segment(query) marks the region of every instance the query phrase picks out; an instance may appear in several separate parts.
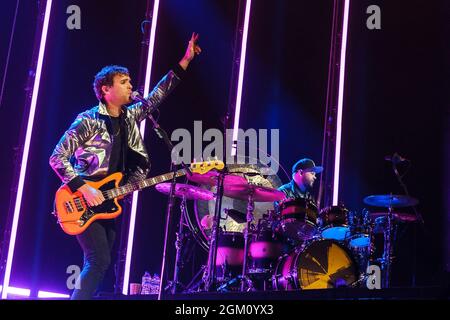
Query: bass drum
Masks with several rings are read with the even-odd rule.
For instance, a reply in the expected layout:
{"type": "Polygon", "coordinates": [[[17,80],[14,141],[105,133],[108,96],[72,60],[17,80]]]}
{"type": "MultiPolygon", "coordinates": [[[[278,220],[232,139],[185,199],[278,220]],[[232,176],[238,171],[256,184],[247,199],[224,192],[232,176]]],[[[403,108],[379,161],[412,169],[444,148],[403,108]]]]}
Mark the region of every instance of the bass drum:
{"type": "MultiPolygon", "coordinates": [[[[209,242],[216,201],[215,199],[209,201],[199,200],[194,200],[193,207],[188,209],[187,220],[188,225],[198,243],[205,251],[209,251],[209,242]]],[[[228,164],[229,173],[230,172],[243,177],[246,174],[252,175],[252,181],[259,185],[276,189],[282,185],[280,178],[275,174],[267,166],[260,164],[228,164]]],[[[234,209],[246,214],[247,202],[242,200],[232,198],[223,196],[222,200],[221,213],[220,228],[226,232],[243,232],[247,223],[238,223],[225,213],[225,209],[234,209]]],[[[269,210],[273,210],[274,206],[272,202],[255,202],[254,207],[255,207],[253,221],[255,229],[258,223],[269,210]]],[[[215,192],[217,188],[204,185],[199,185],[199,187],[215,192]]]]}
{"type": "Polygon", "coordinates": [[[273,278],[273,289],[278,290],[315,289],[322,289],[352,286],[358,279],[358,267],[351,251],[335,240],[318,240],[309,244],[302,250],[297,250],[290,254],[280,257],[273,278]]]}

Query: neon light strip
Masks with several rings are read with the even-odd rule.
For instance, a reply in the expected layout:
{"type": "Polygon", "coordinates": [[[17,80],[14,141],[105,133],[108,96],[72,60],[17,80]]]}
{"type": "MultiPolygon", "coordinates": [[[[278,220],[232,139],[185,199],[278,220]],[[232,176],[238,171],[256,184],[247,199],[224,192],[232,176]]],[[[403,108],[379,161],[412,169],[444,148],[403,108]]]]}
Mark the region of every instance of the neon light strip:
{"type": "MultiPolygon", "coordinates": [[[[10,238],[4,279],[3,280],[3,287],[8,289],[11,274],[11,270],[14,252],[16,238],[23,193],[25,177],[27,166],[32,132],[39,89],[41,75],[48,29],[51,9],[52,4],[52,0],[47,0],[45,12],[44,21],[41,37],[35,78],[34,83],[26,134],[23,153],[22,157],[18,188],[16,199],[10,238]]],[[[6,299],[8,290],[2,290],[2,299],[6,299]]]]}
{"type": "MultiPolygon", "coordinates": [[[[14,287],[8,287],[7,289],[7,293],[12,295],[29,297],[30,295],[31,290],[29,289],[20,288],[14,287]]],[[[0,286],[0,291],[2,291],[3,286],[0,286]]]]}
{"type": "MultiPolygon", "coordinates": [[[[128,290],[130,273],[131,261],[134,237],[136,217],[138,197],[138,193],[137,191],[133,193],[131,212],[129,228],[128,235],[126,256],[124,276],[122,293],[127,296],[128,290]]],[[[159,5],[159,0],[155,0],[153,10],[153,16],[150,35],[150,39],[147,60],[146,72],[144,88],[144,97],[146,97],[150,90],[150,84],[155,38],[158,15],[159,5]]],[[[140,129],[141,135],[144,139],[145,127],[145,120],[141,122],[140,129]]]]}
{"type": "Polygon", "coordinates": [[[239,71],[237,92],[236,103],[235,115],[234,120],[234,125],[232,138],[233,140],[233,146],[231,152],[231,156],[235,156],[237,149],[236,143],[238,138],[238,133],[240,114],[241,109],[242,91],[243,81],[244,75],[246,54],[248,33],[250,14],[251,0],[247,0],[245,13],[243,34],[241,48],[241,53],[239,71]]]}
{"type": "Polygon", "coordinates": [[[66,294],[57,293],[45,291],[40,291],[42,290],[38,291],[38,298],[70,298],[70,295],[66,294]]]}
{"type": "MultiPolygon", "coordinates": [[[[46,291],[39,290],[38,293],[38,298],[70,298],[70,295],[66,294],[57,293],[46,291]]],[[[20,288],[14,287],[8,287],[8,294],[10,294],[20,296],[24,296],[29,297],[30,295],[31,290],[29,289],[20,288]]],[[[0,291],[2,291],[2,286],[0,286],[0,291]]]]}
{"type": "Polygon", "coordinates": [[[332,205],[338,205],[339,179],[340,160],[341,146],[342,122],[344,88],[345,74],[346,53],[348,26],[349,6],[350,0],[345,0],[344,9],[343,34],[341,47],[340,62],[339,88],[338,95],[338,103],[336,131],[336,137],[335,160],[334,174],[333,195],[333,200],[332,205]]]}

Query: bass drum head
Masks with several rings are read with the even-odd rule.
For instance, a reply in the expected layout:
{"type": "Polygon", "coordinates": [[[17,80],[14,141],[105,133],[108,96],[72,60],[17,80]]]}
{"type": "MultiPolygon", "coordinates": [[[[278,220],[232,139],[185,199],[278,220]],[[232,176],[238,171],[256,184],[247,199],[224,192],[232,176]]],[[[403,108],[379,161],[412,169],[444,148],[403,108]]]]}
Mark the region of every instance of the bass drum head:
{"type": "MultiPolygon", "coordinates": [[[[209,201],[199,200],[194,200],[193,210],[188,210],[188,224],[196,239],[202,248],[207,251],[209,250],[209,241],[211,232],[211,228],[215,210],[216,200],[214,199],[209,201]]],[[[260,164],[227,164],[229,172],[242,176],[245,174],[259,174],[251,178],[259,185],[276,189],[282,185],[280,178],[270,170],[267,166],[260,164]]],[[[225,214],[225,209],[234,209],[246,214],[247,202],[242,200],[232,198],[223,196],[221,210],[221,217],[227,217],[220,220],[220,226],[223,231],[230,232],[243,232],[247,223],[238,223],[225,214]]],[[[254,202],[254,215],[252,224],[256,227],[260,219],[262,219],[264,214],[267,214],[268,210],[273,210],[274,206],[273,202],[254,202]]],[[[198,186],[216,193],[216,186],[212,187],[207,185],[200,185],[198,186]]]]}
{"type": "Polygon", "coordinates": [[[311,243],[301,252],[297,260],[297,274],[299,285],[302,289],[321,289],[341,287],[349,287],[358,280],[358,268],[350,250],[345,247],[335,240],[320,240],[311,243]]]}

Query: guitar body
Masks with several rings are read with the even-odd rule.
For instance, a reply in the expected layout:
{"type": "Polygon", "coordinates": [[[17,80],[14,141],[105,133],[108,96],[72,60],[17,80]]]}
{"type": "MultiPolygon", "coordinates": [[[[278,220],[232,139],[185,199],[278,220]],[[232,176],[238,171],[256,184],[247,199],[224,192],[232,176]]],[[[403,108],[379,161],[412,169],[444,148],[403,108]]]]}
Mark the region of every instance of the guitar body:
{"type": "MultiPolygon", "coordinates": [[[[120,197],[104,201],[100,206],[88,207],[85,202],[80,191],[73,193],[67,185],[64,185],[57,190],[55,197],[55,204],[56,214],[58,221],[64,232],[71,235],[76,235],[81,233],[88,228],[90,224],[99,219],[114,219],[122,213],[122,208],[117,201],[120,197]]],[[[97,182],[86,181],[87,184],[101,191],[105,191],[111,189],[119,187],[120,182],[123,176],[121,173],[115,173],[97,182]]]]}

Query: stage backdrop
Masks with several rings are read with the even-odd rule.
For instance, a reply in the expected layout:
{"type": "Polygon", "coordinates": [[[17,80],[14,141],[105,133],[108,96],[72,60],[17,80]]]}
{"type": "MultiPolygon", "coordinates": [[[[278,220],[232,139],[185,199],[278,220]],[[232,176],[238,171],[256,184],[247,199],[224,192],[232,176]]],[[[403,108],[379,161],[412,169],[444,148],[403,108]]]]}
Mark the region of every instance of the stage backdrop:
{"type": "MultiPolygon", "coordinates": [[[[424,3],[420,1],[352,1],[347,59],[341,170],[340,200],[351,210],[360,211],[367,207],[363,202],[364,197],[375,194],[403,193],[385,156],[397,151],[412,162],[404,179],[411,194],[420,201],[418,209],[425,219],[425,226],[403,226],[395,253],[393,286],[411,285],[414,262],[417,270],[416,285],[440,285],[444,265],[447,213],[444,209],[444,173],[448,165],[443,159],[449,145],[444,140],[445,116],[448,112],[448,82],[445,72],[450,51],[447,46],[448,29],[444,28],[450,9],[444,2],[424,3]],[[381,30],[370,30],[366,28],[367,6],[378,4],[382,11],[381,30]],[[414,246],[414,231],[418,239],[414,246]]],[[[39,289],[66,293],[66,268],[70,265],[82,265],[82,253],[75,238],[63,233],[52,215],[54,193],[61,183],[48,165],[48,159],[56,143],[78,113],[97,104],[92,88],[93,77],[104,65],[117,64],[128,66],[136,86],[142,36],[140,30],[146,7],[145,1],[63,1],[54,1],[31,148],[26,184],[10,286],[32,288],[32,295],[39,289]],[[78,5],[82,11],[81,30],[67,30],[68,5],[78,5]]],[[[280,129],[280,162],[289,174],[293,163],[301,157],[310,157],[320,164],[322,146],[333,0],[313,4],[308,1],[286,1],[266,5],[253,0],[244,83],[240,128],[280,129]]],[[[228,1],[191,1],[172,0],[161,2],[152,75],[152,86],[181,58],[192,31],[198,32],[203,53],[193,61],[186,78],[161,107],[160,123],[169,133],[178,128],[185,128],[192,132],[195,119],[203,121],[203,130],[220,127],[228,105],[237,9],[237,3],[228,1]]],[[[12,66],[8,75],[7,92],[1,106],[2,119],[1,134],[5,138],[0,161],[5,182],[1,188],[2,224],[5,220],[13,178],[14,148],[19,145],[20,124],[23,113],[24,90],[31,53],[37,9],[35,5],[21,3],[12,66]]],[[[167,197],[152,189],[141,193],[137,221],[130,281],[139,281],[145,270],[159,274],[162,258],[167,197]]],[[[145,137],[152,162],[151,176],[169,171],[169,157],[166,147],[148,126],[145,137]]],[[[192,270],[187,267],[183,280],[186,284],[205,260],[205,253],[194,242],[195,259],[191,260],[192,270]]],[[[114,277],[111,269],[102,290],[111,291],[114,277]]],[[[1,14],[11,21],[15,7],[11,5],[1,14]]],[[[279,175],[284,184],[290,177],[280,170],[279,175]]],[[[6,44],[2,35],[1,57],[5,56],[6,44]]],[[[169,254],[173,257],[173,242],[169,254]]]]}

